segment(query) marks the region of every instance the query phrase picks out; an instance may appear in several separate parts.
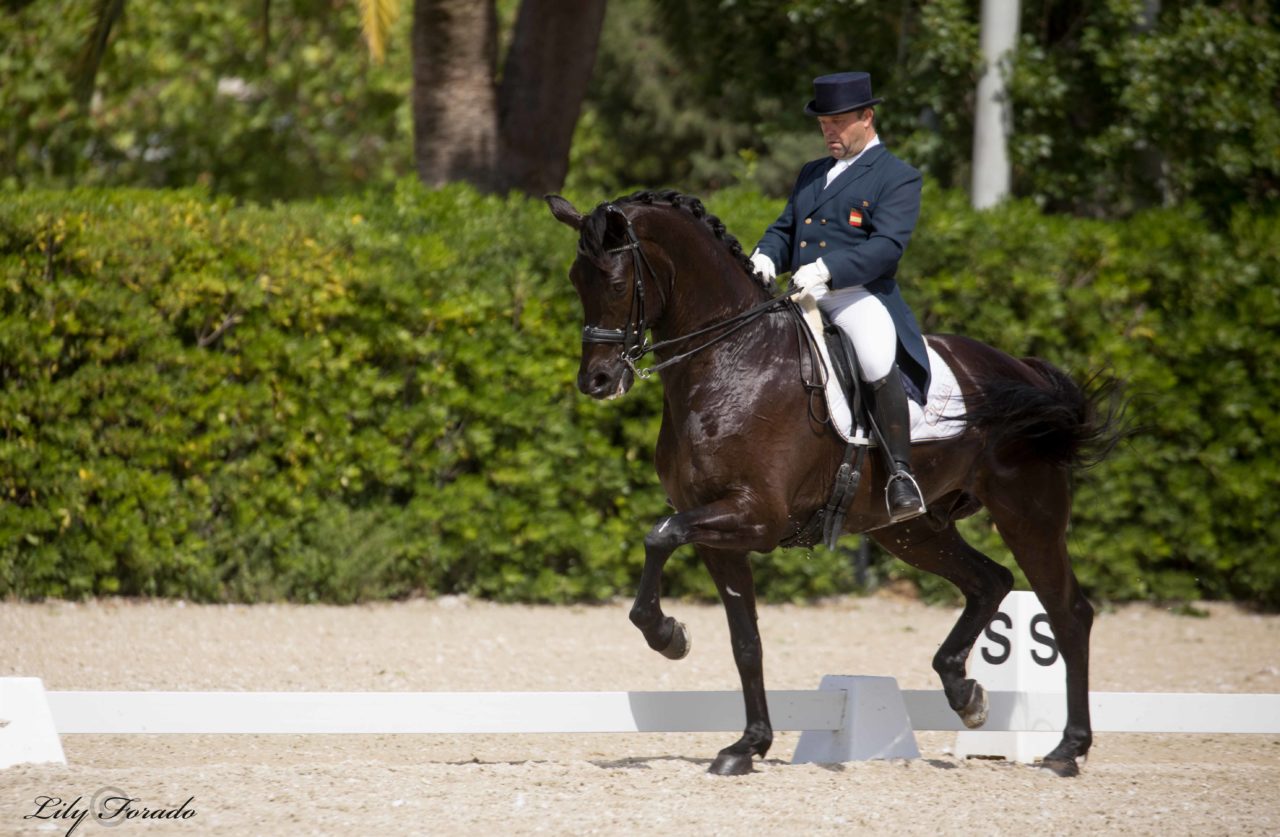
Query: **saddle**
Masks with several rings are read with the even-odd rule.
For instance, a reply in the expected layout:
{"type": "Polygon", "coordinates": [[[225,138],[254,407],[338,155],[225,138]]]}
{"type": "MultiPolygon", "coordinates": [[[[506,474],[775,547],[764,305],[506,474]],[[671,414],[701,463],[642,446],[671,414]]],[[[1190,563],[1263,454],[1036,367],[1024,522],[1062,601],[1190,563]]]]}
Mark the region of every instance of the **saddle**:
{"type": "MultiPolygon", "coordinates": [[[[820,541],[830,549],[834,549],[842,532],[847,510],[858,490],[868,445],[851,439],[846,445],[829,500],[797,533],[781,542],[784,547],[798,546],[809,547],[820,541]]],[[[844,331],[828,323],[823,334],[834,375],[846,397],[853,416],[853,426],[873,427],[873,422],[862,394],[862,382],[859,375],[855,349],[844,331]]]]}
{"type": "MultiPolygon", "coordinates": [[[[833,550],[842,532],[844,519],[860,484],[867,448],[874,444],[880,444],[879,433],[862,392],[864,384],[859,373],[856,351],[851,341],[843,331],[827,321],[823,316],[823,335],[832,373],[846,398],[852,417],[852,429],[867,428],[866,438],[850,433],[828,502],[795,534],[783,540],[780,545],[810,547],[820,542],[833,550]]],[[[924,401],[916,384],[898,369],[908,396],[919,403],[924,401]]]]}
{"type": "MultiPolygon", "coordinates": [[[[866,408],[859,396],[861,382],[856,357],[856,352],[851,341],[845,333],[837,327],[827,322],[824,314],[824,335],[828,355],[831,359],[834,373],[842,391],[846,394],[853,412],[856,426],[866,419],[866,408]]],[[[895,367],[895,371],[899,374],[908,398],[919,404],[925,404],[925,399],[919,387],[911,377],[895,367]]]]}
{"type": "Polygon", "coordinates": [[[846,394],[855,417],[855,427],[865,416],[865,405],[860,396],[860,376],[857,372],[856,352],[851,341],[843,331],[835,326],[825,322],[824,316],[825,329],[823,334],[827,348],[827,353],[831,360],[834,374],[842,391],[846,394]]]}

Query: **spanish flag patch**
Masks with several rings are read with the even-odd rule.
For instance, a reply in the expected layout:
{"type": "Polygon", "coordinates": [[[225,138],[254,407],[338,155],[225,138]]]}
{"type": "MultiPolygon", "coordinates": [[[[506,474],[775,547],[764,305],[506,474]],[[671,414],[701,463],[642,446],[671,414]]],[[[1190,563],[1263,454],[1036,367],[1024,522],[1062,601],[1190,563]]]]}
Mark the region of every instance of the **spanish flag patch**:
{"type": "Polygon", "coordinates": [[[848,222],[850,226],[861,227],[863,222],[863,216],[856,208],[850,211],[848,222]]]}

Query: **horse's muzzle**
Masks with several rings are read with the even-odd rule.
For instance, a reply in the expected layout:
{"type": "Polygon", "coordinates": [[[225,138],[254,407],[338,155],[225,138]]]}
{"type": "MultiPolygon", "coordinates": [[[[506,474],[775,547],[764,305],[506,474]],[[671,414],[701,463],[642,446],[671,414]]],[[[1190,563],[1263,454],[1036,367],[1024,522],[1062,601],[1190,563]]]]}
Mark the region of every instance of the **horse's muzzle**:
{"type": "Polygon", "coordinates": [[[619,360],[589,363],[585,358],[577,380],[579,390],[584,394],[596,399],[605,400],[620,397],[626,393],[634,383],[634,376],[630,369],[619,360]]]}

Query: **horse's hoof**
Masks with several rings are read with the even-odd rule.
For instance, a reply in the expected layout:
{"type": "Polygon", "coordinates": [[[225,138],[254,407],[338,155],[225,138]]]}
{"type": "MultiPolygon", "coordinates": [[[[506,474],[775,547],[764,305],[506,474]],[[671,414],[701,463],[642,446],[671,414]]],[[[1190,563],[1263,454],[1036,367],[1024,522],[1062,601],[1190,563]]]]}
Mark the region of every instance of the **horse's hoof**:
{"type": "Polygon", "coordinates": [[[753,772],[753,762],[751,754],[721,752],[714,761],[708,770],[711,774],[724,776],[745,775],[753,772]]]}
{"type": "Polygon", "coordinates": [[[974,686],[969,700],[965,707],[958,713],[965,726],[970,729],[975,729],[984,725],[988,717],[989,707],[989,701],[987,693],[983,686],[975,681],[971,681],[974,686]]]}
{"type": "Polygon", "coordinates": [[[1080,772],[1075,758],[1045,758],[1040,764],[1041,769],[1047,770],[1060,777],[1068,778],[1078,776],[1080,772]]]}
{"type": "Polygon", "coordinates": [[[691,649],[691,634],[684,624],[673,619],[673,625],[671,638],[667,645],[659,652],[670,660],[680,660],[687,656],[691,649]]]}

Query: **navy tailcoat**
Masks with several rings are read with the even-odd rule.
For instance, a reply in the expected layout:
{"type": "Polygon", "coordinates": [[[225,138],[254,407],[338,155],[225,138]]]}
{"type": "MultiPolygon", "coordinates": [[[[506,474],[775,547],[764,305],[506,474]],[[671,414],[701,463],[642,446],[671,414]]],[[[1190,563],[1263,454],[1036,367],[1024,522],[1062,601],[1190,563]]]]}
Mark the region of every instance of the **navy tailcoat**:
{"type": "Polygon", "coordinates": [[[768,228],[757,246],[759,251],[769,256],[782,273],[822,259],[830,272],[833,290],[862,284],[883,303],[893,319],[898,339],[898,365],[926,395],[931,372],[921,329],[901,294],[895,278],[900,258],[911,237],[920,212],[922,179],[920,173],[879,145],[867,151],[825,188],[826,176],[836,161],[830,157],[809,162],[803,167],[781,216],[768,228]]]}

